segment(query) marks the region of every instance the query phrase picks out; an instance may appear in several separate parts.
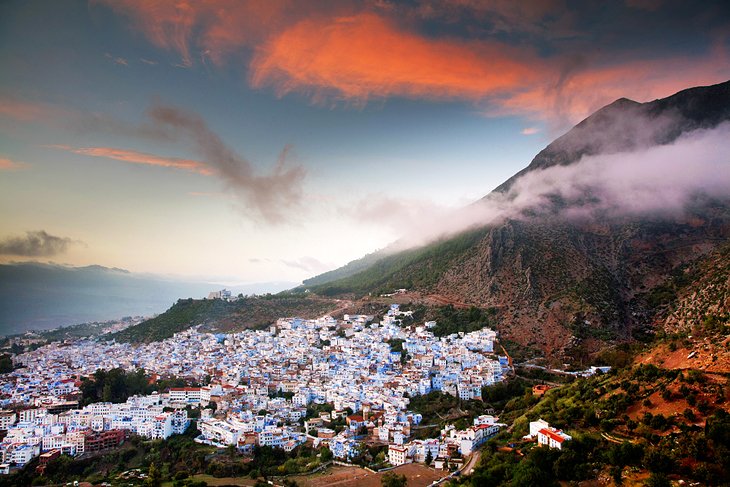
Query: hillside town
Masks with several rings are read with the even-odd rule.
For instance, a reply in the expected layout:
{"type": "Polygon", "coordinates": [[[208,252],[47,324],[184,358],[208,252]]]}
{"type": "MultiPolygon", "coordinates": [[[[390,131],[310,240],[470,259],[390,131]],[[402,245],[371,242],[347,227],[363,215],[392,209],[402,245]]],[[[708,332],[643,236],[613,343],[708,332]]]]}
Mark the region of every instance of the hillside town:
{"type": "Polygon", "coordinates": [[[121,404],[95,403],[82,408],[55,413],[53,408],[34,408],[21,410],[16,413],[11,411],[0,412],[3,419],[2,428],[8,431],[0,445],[1,460],[0,471],[7,471],[10,465],[23,466],[35,457],[42,455],[42,464],[61,454],[75,456],[119,446],[131,432],[147,439],[165,439],[174,434],[183,434],[190,423],[185,409],[164,410],[172,405],[169,396],[154,394],[149,396],[133,397],[121,404]]]}
{"type": "Polygon", "coordinates": [[[135,345],[90,339],[52,343],[16,357],[19,368],[3,376],[0,383],[0,428],[7,431],[1,445],[3,470],[24,465],[37,455],[78,454],[121,443],[130,433],[153,439],[184,432],[190,423],[187,410],[201,408],[198,442],[219,447],[234,447],[246,455],[259,445],[291,450],[308,441],[315,447],[328,446],[335,458],[346,461],[357,455],[365,443],[387,445],[390,465],[434,460],[443,466],[451,457],[467,455],[500,430],[496,417],[485,415],[475,419],[472,426],[460,431],[448,425],[437,438],[412,439],[412,431],[422,422],[422,415],[409,409],[410,398],[437,390],[464,400],[480,399],[482,387],[502,381],[510,366],[507,357],[494,355],[495,332],[488,328],[436,338],[430,330],[437,324],[432,322],[402,328],[400,319],[410,315],[394,303],[378,323],[373,316],[345,315],[340,321],[328,316],[312,320],[282,318],[266,330],[250,330],[229,334],[204,333],[196,326],[161,342],[135,345]],[[131,397],[123,404],[93,403],[80,408],[78,401],[80,381],[97,371],[118,368],[132,372],[141,369],[156,378],[179,378],[204,386],[174,388],[149,395],[131,397]]]}

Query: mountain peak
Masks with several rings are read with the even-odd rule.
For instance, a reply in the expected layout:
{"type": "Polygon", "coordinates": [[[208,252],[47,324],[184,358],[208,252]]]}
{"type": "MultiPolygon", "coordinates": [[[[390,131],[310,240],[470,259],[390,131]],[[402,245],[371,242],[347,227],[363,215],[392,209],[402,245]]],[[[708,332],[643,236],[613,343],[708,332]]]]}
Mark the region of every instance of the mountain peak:
{"type": "Polygon", "coordinates": [[[640,147],[670,143],[683,133],[698,128],[710,128],[730,119],[730,80],[721,84],[686,89],[668,97],[645,103],[641,103],[625,98],[620,98],[596,111],[538,153],[528,166],[497,187],[493,192],[502,193],[507,192],[518,178],[528,172],[553,166],[573,164],[586,155],[605,154],[634,150],[640,147]]]}
{"type": "Polygon", "coordinates": [[[603,108],[616,107],[620,107],[640,105],[640,103],[630,99],[628,98],[622,97],[607,105],[603,108]]]}

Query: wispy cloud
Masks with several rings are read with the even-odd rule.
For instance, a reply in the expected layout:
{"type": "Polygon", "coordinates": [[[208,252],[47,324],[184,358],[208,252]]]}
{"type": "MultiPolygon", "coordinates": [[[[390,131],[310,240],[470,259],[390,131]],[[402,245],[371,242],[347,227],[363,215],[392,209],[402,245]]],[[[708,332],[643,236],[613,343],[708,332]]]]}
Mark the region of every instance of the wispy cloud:
{"type": "MultiPolygon", "coordinates": [[[[596,221],[612,218],[635,217],[681,218],[686,209],[696,201],[706,198],[728,201],[730,192],[730,123],[726,122],[714,129],[689,132],[670,144],[656,145],[645,143],[652,135],[631,134],[639,143],[632,149],[584,157],[571,165],[557,165],[544,169],[530,171],[519,177],[506,192],[495,193],[469,206],[460,208],[435,205],[431,202],[372,196],[358,204],[343,210],[343,214],[360,222],[391,229],[394,235],[403,236],[392,248],[396,249],[416,246],[472,228],[496,224],[506,219],[526,220],[545,216],[596,221]]],[[[641,130],[651,124],[638,122],[629,126],[641,130]]]]}
{"type": "Polygon", "coordinates": [[[107,158],[121,161],[129,163],[164,167],[184,170],[197,173],[208,176],[214,174],[213,170],[203,163],[194,160],[170,157],[159,156],[132,150],[104,147],[95,147],[77,148],[64,145],[55,145],[50,147],[64,150],[86,156],[107,158]]]}
{"type": "Polygon", "coordinates": [[[697,197],[727,199],[730,192],[730,123],[725,123],[712,130],[698,130],[684,135],[671,144],[638,147],[634,150],[583,157],[579,162],[567,166],[557,165],[542,170],[530,171],[518,179],[504,196],[495,195],[485,204],[498,206],[514,215],[525,209],[540,211],[554,211],[553,204],[557,195],[569,216],[583,216],[596,215],[613,216],[653,214],[658,215],[670,215],[679,213],[697,197]]]}
{"type": "Polygon", "coordinates": [[[112,55],[109,53],[105,53],[105,57],[110,60],[115,64],[122,66],[128,67],[129,63],[129,62],[126,58],[120,57],[116,57],[112,55]]]}
{"type": "Polygon", "coordinates": [[[288,267],[301,270],[311,274],[321,273],[333,268],[335,266],[326,264],[313,257],[305,256],[294,260],[283,260],[279,261],[288,267]]]}
{"type": "Polygon", "coordinates": [[[70,238],[54,236],[43,230],[37,231],[28,231],[25,236],[8,237],[0,241],[0,255],[4,255],[30,257],[48,257],[53,256],[67,252],[69,246],[79,242],[70,238]]]}
{"type": "Polygon", "coordinates": [[[6,96],[0,96],[0,115],[14,120],[26,122],[37,120],[45,116],[54,114],[58,111],[51,107],[35,102],[31,102],[6,96]]]}
{"type": "Polygon", "coordinates": [[[302,166],[287,164],[287,158],[290,151],[289,147],[284,148],[270,174],[256,174],[251,163],[232,149],[215,133],[207,125],[200,115],[173,107],[159,105],[151,108],[148,113],[154,123],[171,131],[180,138],[192,142],[192,148],[226,185],[238,195],[247,208],[251,209],[269,223],[281,223],[290,219],[292,210],[299,206],[302,200],[302,186],[306,172],[302,166]]]}
{"type": "Polygon", "coordinates": [[[120,136],[135,137],[152,140],[163,141],[171,141],[171,135],[162,128],[148,123],[136,124],[105,114],[80,110],[69,107],[43,101],[4,96],[0,96],[0,118],[6,118],[13,122],[36,123],[58,127],[70,132],[78,133],[105,132],[120,136]]]}
{"type": "Polygon", "coordinates": [[[19,162],[8,158],[0,157],[0,171],[16,171],[25,169],[30,165],[24,162],[19,162]]]}
{"type": "Polygon", "coordinates": [[[522,135],[532,135],[536,134],[540,131],[538,128],[534,127],[526,127],[528,128],[524,128],[521,132],[522,135]]]}
{"type": "Polygon", "coordinates": [[[221,179],[243,205],[251,217],[270,223],[280,223],[291,220],[294,210],[300,206],[303,196],[303,184],[307,171],[300,165],[290,163],[291,147],[285,146],[269,173],[258,173],[249,160],[234,151],[214,132],[198,114],[170,106],[154,105],[147,112],[148,120],[137,124],[102,115],[61,109],[55,106],[36,103],[16,105],[8,104],[10,113],[26,117],[33,122],[57,124],[76,132],[106,132],[116,135],[165,142],[177,141],[189,144],[192,151],[198,154],[199,159],[180,158],[157,155],[124,148],[100,147],[74,147],[67,145],[54,145],[50,147],[88,156],[109,158],[129,163],[164,167],[188,171],[208,176],[213,175],[221,179]]]}

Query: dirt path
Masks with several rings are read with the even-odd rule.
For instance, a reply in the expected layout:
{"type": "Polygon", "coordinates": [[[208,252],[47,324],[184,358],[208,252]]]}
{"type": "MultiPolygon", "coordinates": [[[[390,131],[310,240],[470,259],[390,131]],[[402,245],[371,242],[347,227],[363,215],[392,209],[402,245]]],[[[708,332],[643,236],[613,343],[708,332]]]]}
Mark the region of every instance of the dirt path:
{"type": "Polygon", "coordinates": [[[440,305],[452,305],[459,308],[466,308],[471,306],[467,304],[442,295],[435,294],[425,295],[425,298],[433,301],[440,305]]]}
{"type": "Polygon", "coordinates": [[[354,302],[351,300],[336,299],[337,307],[330,311],[325,314],[332,316],[342,313],[344,313],[344,311],[354,306],[354,302]]]}
{"type": "Polygon", "coordinates": [[[462,474],[469,475],[474,467],[477,465],[479,460],[481,456],[481,450],[476,450],[471,456],[468,461],[461,470],[462,474]]]}

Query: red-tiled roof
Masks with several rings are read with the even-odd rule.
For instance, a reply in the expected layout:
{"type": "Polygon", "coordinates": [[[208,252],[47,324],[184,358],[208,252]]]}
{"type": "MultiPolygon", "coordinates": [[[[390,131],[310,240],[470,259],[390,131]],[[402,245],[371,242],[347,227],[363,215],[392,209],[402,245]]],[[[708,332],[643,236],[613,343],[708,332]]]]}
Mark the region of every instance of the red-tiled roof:
{"type": "Polygon", "coordinates": [[[553,431],[549,429],[544,428],[538,431],[538,433],[547,436],[552,439],[560,443],[564,442],[566,439],[557,432],[553,431]]]}

